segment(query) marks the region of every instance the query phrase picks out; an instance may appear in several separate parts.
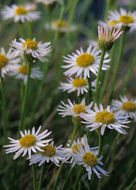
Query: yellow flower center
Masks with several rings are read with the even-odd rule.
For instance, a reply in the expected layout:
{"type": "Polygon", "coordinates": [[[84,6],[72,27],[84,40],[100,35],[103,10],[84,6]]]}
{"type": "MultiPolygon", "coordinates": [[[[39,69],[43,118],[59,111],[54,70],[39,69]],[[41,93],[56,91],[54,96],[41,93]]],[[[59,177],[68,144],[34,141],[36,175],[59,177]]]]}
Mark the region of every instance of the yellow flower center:
{"type": "Polygon", "coordinates": [[[34,145],[36,141],[36,140],[35,136],[34,136],[30,134],[31,135],[26,135],[19,140],[20,145],[23,147],[27,148],[34,145]]]}
{"type": "MultiPolygon", "coordinates": [[[[71,153],[75,153],[76,155],[76,152],[74,151],[75,150],[78,152],[79,152],[79,147],[78,149],[79,144],[76,144],[72,146],[72,147],[73,150],[74,149],[74,150],[71,151],[73,152],[71,153]]],[[[84,145],[82,144],[81,145],[84,149],[84,145]]]]}
{"type": "Polygon", "coordinates": [[[54,22],[54,25],[57,27],[67,27],[67,22],[63,20],[63,21],[58,20],[54,22]]]}
{"type": "Polygon", "coordinates": [[[28,12],[27,11],[25,7],[19,7],[15,9],[14,13],[17,15],[24,15],[28,12]]]}
{"type": "Polygon", "coordinates": [[[1,68],[7,65],[8,61],[8,60],[5,56],[4,54],[0,54],[0,68],[1,68]]]}
{"type": "Polygon", "coordinates": [[[134,22],[134,17],[129,15],[123,15],[125,16],[120,16],[119,19],[119,21],[125,24],[129,24],[134,22]]]}
{"type": "Polygon", "coordinates": [[[51,157],[55,155],[56,153],[55,147],[51,145],[47,145],[43,147],[40,148],[45,151],[40,153],[44,156],[46,156],[51,157]]]}
{"type": "Polygon", "coordinates": [[[118,21],[111,20],[108,24],[110,27],[114,26],[120,22],[118,21]]]}
{"type": "Polygon", "coordinates": [[[82,87],[86,85],[87,85],[87,81],[83,78],[77,78],[72,81],[72,85],[75,87],[82,87]]]}
{"type": "Polygon", "coordinates": [[[103,112],[98,112],[95,116],[95,120],[96,122],[106,124],[113,123],[115,119],[114,117],[114,113],[107,112],[106,110],[101,111],[103,112]]]}
{"type": "Polygon", "coordinates": [[[23,47],[24,49],[27,45],[27,49],[29,49],[30,51],[30,49],[34,50],[37,49],[37,42],[33,40],[27,39],[26,42],[23,43],[23,47]]]}
{"type": "Polygon", "coordinates": [[[27,73],[28,68],[27,65],[22,65],[24,66],[20,66],[18,69],[18,72],[22,74],[26,75],[27,73]]]}
{"type": "Polygon", "coordinates": [[[76,104],[73,108],[72,110],[77,114],[84,113],[86,113],[85,108],[87,107],[84,105],[76,104]]]}
{"type": "Polygon", "coordinates": [[[133,102],[127,101],[129,102],[124,102],[122,105],[122,109],[129,112],[133,112],[136,111],[136,104],[133,103],[133,102]]]}
{"type": "Polygon", "coordinates": [[[94,166],[97,165],[97,157],[92,154],[94,153],[86,152],[88,153],[84,153],[84,155],[82,157],[83,161],[88,165],[90,166],[94,166]]]}
{"type": "Polygon", "coordinates": [[[83,54],[81,54],[78,58],[77,56],[76,62],[79,67],[87,67],[93,64],[94,62],[94,56],[90,54],[86,53],[83,54]]]}

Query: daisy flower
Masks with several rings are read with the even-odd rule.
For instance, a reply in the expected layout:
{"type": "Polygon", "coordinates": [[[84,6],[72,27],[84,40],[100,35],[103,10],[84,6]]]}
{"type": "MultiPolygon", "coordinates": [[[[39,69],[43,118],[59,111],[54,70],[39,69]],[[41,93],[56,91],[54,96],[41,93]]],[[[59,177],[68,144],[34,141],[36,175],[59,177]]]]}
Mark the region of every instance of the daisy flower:
{"type": "Polygon", "coordinates": [[[101,103],[100,105],[100,109],[98,108],[96,104],[95,103],[94,110],[96,111],[89,110],[91,109],[86,109],[86,113],[81,113],[80,116],[82,118],[86,121],[82,122],[87,125],[85,126],[92,129],[89,130],[91,131],[96,130],[96,129],[101,127],[101,135],[103,135],[106,127],[110,129],[114,129],[120,133],[122,134],[126,134],[126,131],[122,128],[128,128],[128,126],[124,125],[130,122],[127,117],[121,114],[115,113],[113,113],[109,105],[105,110],[102,105],[101,103]]]}
{"type": "Polygon", "coordinates": [[[4,48],[1,48],[0,51],[0,68],[1,76],[4,77],[5,75],[6,74],[11,71],[15,69],[16,65],[16,64],[20,62],[20,58],[16,58],[11,48],[9,49],[7,53],[5,52],[4,48]]]}
{"type": "Polygon", "coordinates": [[[54,146],[54,141],[52,141],[52,142],[42,147],[39,147],[43,150],[41,153],[41,151],[33,155],[32,156],[30,160],[30,165],[34,164],[39,163],[38,166],[40,166],[44,163],[46,162],[49,163],[50,161],[57,165],[58,166],[59,166],[59,162],[64,160],[64,152],[62,146],[63,145],[58,146],[54,146]]]}
{"type": "MultiPolygon", "coordinates": [[[[67,76],[72,76],[70,75],[76,74],[76,77],[84,77],[86,79],[87,77],[90,78],[90,72],[94,73],[96,76],[99,68],[100,58],[100,54],[101,50],[97,50],[97,48],[90,45],[87,49],[85,53],[81,47],[80,50],[76,50],[76,53],[72,53],[72,55],[68,55],[66,58],[64,55],[64,62],[68,64],[62,67],[69,70],[63,73],[67,76]]],[[[108,58],[109,54],[105,54],[102,70],[106,70],[111,66],[109,66],[105,63],[107,63],[111,60],[109,59],[108,58]]]]}
{"type": "Polygon", "coordinates": [[[35,39],[30,40],[32,39],[23,40],[25,39],[20,38],[20,42],[17,42],[16,39],[11,42],[11,45],[14,51],[15,55],[24,55],[25,52],[25,54],[29,54],[35,59],[37,59],[41,61],[42,62],[44,62],[48,60],[44,57],[48,55],[51,50],[50,42],[43,43],[39,42],[38,41],[37,43],[35,39]]]}
{"type": "Polygon", "coordinates": [[[112,110],[118,113],[119,114],[124,114],[131,118],[134,118],[132,119],[136,120],[136,101],[135,99],[127,100],[129,99],[125,96],[124,96],[120,98],[122,100],[118,101],[120,100],[113,100],[112,103],[112,110]]]}
{"type": "MultiPolygon", "coordinates": [[[[73,164],[72,165],[72,167],[74,167],[76,162],[75,158],[76,159],[77,150],[79,153],[78,146],[80,145],[84,148],[86,143],[87,145],[88,143],[87,138],[85,134],[80,140],[79,138],[76,140],[74,140],[70,148],[70,140],[69,143],[67,145],[68,148],[65,148],[65,160],[66,158],[65,162],[73,164]]],[[[98,153],[98,146],[96,147],[90,148],[90,151],[97,151],[98,153]]]]}
{"type": "Polygon", "coordinates": [[[39,147],[42,147],[49,143],[52,140],[50,139],[44,139],[47,137],[52,133],[50,131],[49,133],[47,129],[44,131],[40,133],[41,127],[41,125],[36,132],[35,130],[35,127],[32,128],[32,132],[29,130],[25,130],[25,132],[20,131],[21,138],[19,140],[15,140],[9,137],[10,143],[9,145],[4,145],[4,147],[8,148],[4,151],[8,154],[11,153],[15,153],[13,159],[17,159],[23,152],[23,158],[27,153],[28,155],[30,160],[31,156],[31,152],[37,153],[35,152],[40,151],[44,151],[39,147]]]}
{"type": "MultiPolygon", "coordinates": [[[[77,92],[77,96],[83,95],[83,94],[88,92],[89,87],[88,85],[88,81],[86,79],[82,78],[78,78],[72,79],[74,78],[68,78],[67,81],[67,83],[65,83],[61,82],[60,85],[60,89],[62,89],[64,91],[68,91],[68,93],[75,92],[73,91],[77,92]]],[[[93,81],[91,84],[92,88],[94,88],[96,84],[96,81],[93,81]]]]}
{"type": "Polygon", "coordinates": [[[68,21],[62,20],[60,23],[60,20],[55,20],[57,21],[54,21],[50,24],[47,23],[45,26],[46,29],[53,29],[51,30],[55,31],[59,30],[59,32],[64,33],[66,33],[68,31],[72,32],[76,30],[76,26],[74,25],[69,26],[67,22],[68,21]]]}
{"type": "Polygon", "coordinates": [[[123,32],[123,31],[120,30],[120,28],[114,28],[107,25],[104,26],[100,26],[99,24],[98,29],[98,42],[100,49],[101,49],[105,51],[109,51],[111,49],[114,42],[114,41],[118,39],[123,32]]]}
{"type": "MultiPolygon", "coordinates": [[[[9,74],[10,76],[14,76],[18,79],[20,79],[24,81],[24,84],[26,84],[27,80],[27,76],[28,68],[27,64],[21,65],[17,64],[14,70],[12,70],[9,74]]],[[[42,75],[42,73],[39,69],[39,67],[34,67],[30,69],[32,70],[31,71],[30,78],[35,79],[41,79],[42,75]]]]}
{"type": "Polygon", "coordinates": [[[75,102],[72,103],[70,99],[66,100],[68,101],[68,104],[65,104],[62,100],[61,103],[63,105],[59,105],[57,110],[60,115],[62,115],[62,117],[69,116],[76,117],[80,117],[81,112],[82,113],[86,113],[86,108],[91,108],[93,103],[91,102],[87,107],[85,104],[85,99],[82,100],[80,104],[76,104],[75,102]]]}
{"type": "Polygon", "coordinates": [[[60,3],[61,3],[61,0],[36,0],[37,3],[42,3],[46,5],[51,5],[57,2],[60,3]]]}
{"type": "Polygon", "coordinates": [[[76,165],[77,164],[81,165],[85,168],[88,173],[88,179],[91,180],[92,172],[93,172],[98,176],[96,177],[101,178],[100,172],[101,173],[106,176],[108,176],[108,172],[107,172],[101,168],[101,165],[103,165],[102,161],[101,163],[102,157],[103,156],[97,157],[98,151],[94,151],[96,152],[90,150],[90,148],[88,144],[84,144],[84,148],[80,143],[78,146],[78,151],[74,150],[76,151],[76,159],[74,159],[76,165]]]}
{"type": "Polygon", "coordinates": [[[109,16],[108,18],[109,22],[113,22],[117,25],[121,27],[123,26],[131,28],[135,28],[136,26],[136,11],[132,12],[128,11],[128,12],[124,9],[121,8],[120,11],[109,11],[109,16]]]}
{"type": "Polygon", "coordinates": [[[40,18],[40,12],[32,11],[34,10],[30,9],[30,5],[26,5],[28,4],[20,6],[16,5],[12,5],[11,7],[7,6],[2,10],[2,14],[3,20],[5,20],[13,18],[14,20],[14,22],[20,22],[24,23],[26,21],[32,21],[36,20],[40,18]]]}

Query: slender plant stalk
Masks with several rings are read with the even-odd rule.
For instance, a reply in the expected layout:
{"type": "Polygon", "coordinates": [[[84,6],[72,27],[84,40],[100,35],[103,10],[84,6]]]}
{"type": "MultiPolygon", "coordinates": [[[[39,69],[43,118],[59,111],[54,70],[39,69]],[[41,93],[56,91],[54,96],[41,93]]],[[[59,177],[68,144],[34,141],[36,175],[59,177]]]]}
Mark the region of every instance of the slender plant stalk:
{"type": "Polygon", "coordinates": [[[4,136],[5,140],[4,139],[5,142],[4,143],[8,142],[7,141],[7,113],[6,108],[7,110],[6,105],[6,95],[4,85],[4,81],[2,75],[1,77],[1,72],[0,75],[0,83],[2,98],[2,124],[4,136]]]}
{"type": "Polygon", "coordinates": [[[134,186],[136,183],[136,176],[133,181],[131,183],[125,190],[132,190],[134,186]]]}
{"type": "Polygon", "coordinates": [[[40,179],[39,183],[38,190],[41,190],[42,185],[43,181],[44,171],[45,166],[44,168],[44,163],[41,167],[40,179]]]}
{"type": "Polygon", "coordinates": [[[61,188],[61,190],[64,190],[67,183],[67,181],[73,170],[73,168],[69,168],[69,169],[66,176],[63,184],[61,188]]]}
{"type": "Polygon", "coordinates": [[[132,62],[131,66],[129,66],[126,78],[125,79],[124,84],[122,90],[122,94],[125,94],[127,90],[129,79],[130,81],[131,75],[132,73],[134,68],[136,65],[136,55],[132,61],[132,62]]]}
{"type": "Polygon", "coordinates": [[[99,142],[99,146],[98,157],[101,155],[102,145],[102,140],[100,130],[97,129],[96,131],[98,135],[99,142]]]}
{"type": "Polygon", "coordinates": [[[118,72],[121,59],[123,52],[124,45],[126,36],[126,31],[124,31],[122,35],[122,37],[120,43],[119,53],[117,63],[115,65],[115,69],[113,74],[113,78],[110,90],[109,97],[109,102],[108,102],[110,105],[113,95],[115,86],[117,78],[117,76],[118,72]]]}
{"type": "Polygon", "coordinates": [[[20,130],[24,130],[24,126],[25,118],[26,107],[28,95],[29,86],[30,80],[31,69],[31,65],[28,61],[27,67],[28,65],[27,78],[27,82],[25,88],[24,96],[22,104],[21,113],[20,120],[20,124],[19,128],[20,130]]]}
{"type": "Polygon", "coordinates": [[[82,172],[82,168],[80,166],[80,171],[78,173],[74,186],[73,190],[77,190],[77,186],[81,176],[82,172]]]}
{"type": "Polygon", "coordinates": [[[111,0],[106,0],[106,5],[105,9],[104,13],[105,11],[104,20],[107,21],[108,10],[109,12],[111,5],[111,0]]]}
{"type": "Polygon", "coordinates": [[[101,73],[103,62],[105,54],[105,51],[103,51],[102,50],[101,55],[100,61],[99,68],[97,76],[95,89],[94,94],[94,101],[95,103],[99,103],[99,95],[98,97],[99,93],[98,91],[99,89],[99,85],[101,73]]]}
{"type": "Polygon", "coordinates": [[[37,190],[36,185],[36,169],[34,163],[32,166],[33,179],[33,186],[34,190],[37,190]]]}
{"type": "MultiPolygon", "coordinates": [[[[74,126],[74,128],[72,136],[71,141],[69,145],[69,149],[71,147],[75,138],[78,128],[78,120],[77,120],[73,118],[73,121],[72,119],[74,126]]],[[[59,177],[63,167],[63,162],[60,166],[59,170],[56,177],[54,185],[52,190],[56,190],[56,187],[58,180],[59,177]]],[[[66,183],[68,179],[69,175],[67,178],[67,175],[64,181],[64,183],[66,183]]]]}

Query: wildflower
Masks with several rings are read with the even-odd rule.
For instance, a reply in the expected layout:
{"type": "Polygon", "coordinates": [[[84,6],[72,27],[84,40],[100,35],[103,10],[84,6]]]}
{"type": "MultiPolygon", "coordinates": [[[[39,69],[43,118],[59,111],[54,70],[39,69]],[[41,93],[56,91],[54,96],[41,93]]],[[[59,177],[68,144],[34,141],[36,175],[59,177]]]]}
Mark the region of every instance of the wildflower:
{"type": "Polygon", "coordinates": [[[48,60],[44,57],[48,55],[51,50],[50,43],[51,42],[44,43],[38,42],[34,39],[30,40],[32,39],[28,39],[25,41],[24,39],[20,38],[20,42],[17,42],[16,39],[12,41],[11,45],[14,51],[15,55],[20,55],[20,56],[25,54],[28,55],[30,54],[33,58],[33,59],[37,59],[41,61],[42,62],[44,62],[48,60]]]}
{"type": "Polygon", "coordinates": [[[59,105],[57,110],[62,117],[69,116],[76,117],[80,117],[81,112],[82,113],[86,113],[86,108],[90,108],[92,107],[92,103],[90,103],[87,107],[85,104],[85,99],[82,100],[80,104],[76,104],[75,102],[72,103],[70,99],[66,100],[68,101],[68,104],[65,104],[62,100],[61,103],[63,105],[59,105]]]}
{"type": "Polygon", "coordinates": [[[103,175],[108,176],[108,172],[106,172],[106,171],[102,169],[100,165],[103,165],[102,161],[101,163],[102,156],[98,157],[97,158],[98,151],[91,151],[91,150],[88,144],[84,144],[84,148],[80,143],[78,146],[78,151],[75,150],[76,154],[76,159],[74,159],[74,164],[78,164],[83,166],[86,170],[88,173],[88,179],[91,180],[92,172],[94,172],[97,176],[98,178],[102,178],[101,177],[100,173],[105,174],[103,175]]]}
{"type": "MultiPolygon", "coordinates": [[[[62,66],[64,68],[69,70],[63,73],[67,76],[72,76],[70,75],[76,74],[76,77],[84,77],[86,79],[87,77],[90,78],[90,71],[96,75],[97,75],[98,70],[100,61],[100,54],[101,50],[97,50],[97,48],[90,45],[87,49],[87,50],[85,53],[81,47],[79,52],[79,50],[76,50],[76,53],[72,53],[72,55],[68,55],[66,58],[64,55],[64,62],[68,63],[68,65],[62,66]]],[[[110,67],[105,63],[107,63],[111,60],[109,59],[108,58],[109,54],[106,53],[104,57],[103,65],[102,70],[106,70],[110,67]]]]}
{"type": "Polygon", "coordinates": [[[15,57],[13,52],[11,48],[9,49],[7,53],[5,52],[4,48],[1,48],[0,51],[0,68],[1,76],[4,77],[5,75],[6,74],[15,69],[16,65],[16,64],[20,62],[20,58],[17,58],[15,57]]]}
{"type": "Polygon", "coordinates": [[[55,22],[54,20],[51,24],[51,25],[47,23],[45,26],[46,29],[51,29],[54,31],[60,30],[58,31],[62,33],[68,32],[66,31],[72,32],[76,30],[76,26],[74,25],[69,26],[67,22],[68,21],[62,20],[63,21],[57,20],[55,22]]]}
{"type": "Polygon", "coordinates": [[[111,49],[114,42],[114,41],[118,39],[122,33],[123,32],[119,29],[121,28],[116,28],[110,27],[107,25],[103,26],[105,27],[99,25],[98,28],[98,42],[100,49],[102,49],[104,51],[109,51],[111,49]]]}
{"type": "Polygon", "coordinates": [[[129,29],[131,28],[135,28],[136,26],[136,11],[132,12],[129,11],[128,13],[124,8],[123,10],[121,7],[120,11],[109,11],[109,16],[108,18],[109,22],[113,22],[120,27],[124,27],[129,29]]]}
{"type": "Polygon", "coordinates": [[[10,19],[13,18],[14,20],[14,22],[19,22],[20,20],[23,24],[26,21],[32,21],[36,20],[40,18],[40,12],[34,11],[31,9],[30,10],[30,5],[26,5],[28,4],[20,6],[14,5],[10,6],[12,7],[6,6],[2,11],[2,16],[4,20],[10,19]]]}
{"type": "MultiPolygon", "coordinates": [[[[67,81],[69,82],[65,83],[61,82],[60,85],[60,89],[62,89],[64,91],[68,91],[68,93],[75,92],[73,91],[77,92],[77,96],[83,95],[83,94],[88,92],[88,87],[89,89],[88,82],[86,79],[82,78],[77,78],[71,79],[73,78],[68,78],[67,81]]],[[[91,84],[92,88],[95,87],[96,83],[96,81],[93,81],[91,84]]]]}
{"type": "Polygon", "coordinates": [[[44,146],[40,147],[43,151],[39,151],[39,152],[33,155],[32,156],[30,160],[30,165],[34,164],[39,163],[38,166],[40,166],[44,163],[47,162],[47,163],[51,161],[52,162],[58,166],[59,166],[59,161],[65,160],[64,159],[64,155],[62,145],[58,146],[54,146],[54,141],[52,141],[52,142],[44,146]]]}
{"type": "Polygon", "coordinates": [[[25,132],[20,131],[21,137],[19,140],[15,140],[9,137],[10,143],[9,145],[3,145],[8,149],[5,150],[7,154],[11,153],[15,153],[13,159],[17,159],[23,152],[23,158],[28,152],[29,160],[31,157],[31,152],[32,152],[36,153],[38,149],[38,151],[44,151],[39,147],[42,147],[48,144],[51,140],[52,139],[44,139],[47,137],[52,133],[47,131],[49,130],[46,130],[41,133],[39,133],[41,129],[41,125],[36,132],[35,129],[35,127],[32,128],[32,132],[29,131],[31,130],[25,130],[25,132]]]}
{"type": "Polygon", "coordinates": [[[101,127],[101,135],[103,135],[106,127],[110,129],[114,129],[120,133],[122,134],[126,134],[126,131],[122,128],[129,128],[125,124],[129,123],[128,118],[125,116],[121,114],[115,113],[113,113],[109,105],[105,110],[102,105],[103,104],[100,104],[100,108],[99,110],[97,106],[96,103],[94,107],[95,111],[89,110],[91,109],[86,109],[86,113],[81,113],[80,116],[82,118],[86,121],[82,122],[86,124],[86,127],[91,128],[90,131],[96,130],[96,129],[101,127]]]}
{"type": "Polygon", "coordinates": [[[118,113],[116,114],[123,114],[135,120],[136,120],[136,101],[135,99],[127,100],[129,99],[125,96],[123,96],[119,99],[121,99],[121,101],[117,100],[113,100],[112,103],[112,110],[116,112],[118,113]]]}
{"type": "MultiPolygon", "coordinates": [[[[27,64],[21,65],[17,64],[14,70],[12,70],[9,74],[10,76],[14,76],[18,79],[20,79],[24,81],[24,84],[26,84],[27,80],[27,76],[28,68],[27,64]]],[[[41,79],[42,75],[42,73],[39,69],[39,67],[33,67],[31,70],[30,78],[35,79],[41,79]]]]}

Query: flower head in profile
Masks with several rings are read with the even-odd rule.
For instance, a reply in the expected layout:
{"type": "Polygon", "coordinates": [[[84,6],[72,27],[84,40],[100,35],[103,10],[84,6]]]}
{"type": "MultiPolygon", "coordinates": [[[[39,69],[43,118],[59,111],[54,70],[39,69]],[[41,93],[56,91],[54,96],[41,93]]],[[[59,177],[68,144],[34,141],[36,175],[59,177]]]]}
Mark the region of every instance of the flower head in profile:
{"type": "Polygon", "coordinates": [[[105,27],[99,25],[98,28],[98,40],[99,48],[103,50],[104,51],[109,51],[111,49],[114,42],[116,40],[119,38],[123,31],[120,30],[120,28],[116,28],[110,27],[107,25],[103,26],[105,27]]]}
{"type": "Polygon", "coordinates": [[[126,10],[121,8],[120,11],[109,11],[109,15],[108,19],[111,24],[114,24],[120,27],[125,27],[129,29],[129,28],[133,28],[132,29],[136,27],[136,11],[132,12],[126,10]]]}
{"type": "Polygon", "coordinates": [[[9,137],[10,143],[9,145],[3,145],[8,149],[5,150],[7,154],[11,153],[15,153],[14,157],[12,158],[17,159],[23,152],[23,158],[27,153],[29,157],[29,159],[31,158],[31,154],[32,152],[36,153],[38,151],[44,151],[39,147],[42,147],[48,144],[51,140],[52,139],[44,139],[47,137],[52,133],[47,131],[49,130],[46,130],[40,133],[41,127],[41,125],[36,132],[35,129],[35,127],[32,128],[32,132],[29,130],[25,130],[24,133],[21,131],[20,130],[21,138],[17,140],[15,140],[9,137]]]}
{"type": "Polygon", "coordinates": [[[58,166],[59,166],[59,162],[64,160],[64,151],[62,147],[62,145],[56,146],[54,146],[54,141],[53,141],[48,144],[44,146],[40,147],[43,150],[41,151],[40,151],[37,153],[33,155],[32,156],[30,160],[30,165],[39,163],[38,166],[40,166],[46,162],[49,163],[50,161],[57,165],[58,166]]]}
{"type": "Polygon", "coordinates": [[[12,71],[16,68],[16,64],[20,62],[20,58],[15,57],[15,56],[11,48],[9,49],[7,53],[5,52],[4,48],[1,48],[0,51],[0,72],[2,77],[6,76],[4,75],[12,71]]]}
{"type": "Polygon", "coordinates": [[[104,176],[108,176],[108,172],[107,172],[101,168],[101,165],[103,165],[102,161],[101,163],[102,157],[103,156],[97,157],[98,153],[98,151],[92,151],[87,142],[86,145],[85,143],[83,147],[82,144],[78,144],[77,147],[78,145],[78,150],[74,150],[76,153],[76,159],[74,159],[74,164],[78,164],[83,166],[86,170],[88,174],[88,179],[91,180],[92,173],[94,172],[97,176],[99,178],[101,178],[101,174],[106,175],[104,176]]]}
{"type": "Polygon", "coordinates": [[[136,100],[134,99],[129,100],[126,96],[121,96],[120,99],[122,100],[118,101],[120,100],[113,100],[112,103],[112,110],[114,111],[118,114],[123,114],[135,120],[136,120],[136,100]]]}
{"type": "MultiPolygon", "coordinates": [[[[76,50],[76,53],[72,53],[72,55],[64,56],[64,62],[68,64],[62,67],[68,70],[63,73],[67,76],[71,76],[75,74],[77,78],[78,77],[84,77],[86,79],[87,77],[90,78],[90,72],[95,73],[93,74],[97,75],[100,61],[100,56],[101,50],[97,50],[97,48],[90,45],[84,53],[84,51],[81,47],[80,50],[76,50]]],[[[107,70],[109,67],[110,66],[105,63],[107,63],[111,60],[109,59],[108,58],[109,54],[106,53],[104,57],[103,66],[102,65],[102,70],[107,70]]]]}
{"type": "Polygon", "coordinates": [[[85,121],[81,122],[83,123],[87,126],[86,127],[90,128],[90,131],[96,130],[96,129],[100,128],[101,134],[101,135],[105,135],[104,134],[106,127],[112,130],[113,129],[117,131],[122,134],[126,134],[126,131],[122,128],[127,128],[129,127],[125,125],[131,121],[128,121],[128,117],[125,116],[121,114],[115,113],[112,111],[110,106],[107,106],[105,110],[101,104],[99,109],[95,103],[94,110],[96,111],[94,111],[90,109],[86,109],[86,113],[81,113],[80,116],[81,118],[85,120],[85,121]]]}
{"type": "Polygon", "coordinates": [[[76,26],[74,25],[69,26],[66,20],[61,20],[63,21],[57,20],[53,21],[50,25],[48,22],[45,26],[46,29],[53,29],[51,30],[55,31],[59,30],[59,32],[64,33],[68,32],[66,31],[73,32],[76,30],[76,26]]]}
{"type": "MultiPolygon", "coordinates": [[[[78,78],[74,78],[74,79],[70,77],[70,78],[67,79],[67,83],[61,82],[60,85],[60,89],[64,90],[62,91],[67,91],[68,93],[75,92],[77,93],[77,96],[83,95],[83,94],[88,92],[89,86],[88,87],[88,82],[87,80],[83,78],[79,78],[78,76],[78,78]]],[[[95,87],[96,83],[96,81],[93,81],[91,84],[92,89],[95,87]]]]}
{"type": "MultiPolygon", "coordinates": [[[[15,68],[9,73],[10,76],[14,76],[17,78],[15,79],[20,79],[24,81],[24,84],[26,84],[27,80],[28,66],[27,64],[21,65],[17,64],[15,68]]],[[[42,77],[42,73],[39,68],[40,67],[32,67],[31,70],[30,78],[35,79],[41,79],[42,77]]]]}
{"type": "Polygon", "coordinates": [[[36,20],[40,18],[40,12],[34,11],[31,9],[30,8],[30,4],[28,5],[27,3],[26,5],[22,5],[18,6],[18,5],[7,6],[2,10],[2,16],[4,20],[10,19],[13,18],[14,20],[14,22],[20,22],[24,23],[26,21],[32,21],[36,20]]]}
{"type": "Polygon", "coordinates": [[[44,62],[48,60],[44,57],[46,56],[50,53],[51,49],[50,42],[43,43],[39,42],[38,42],[34,39],[29,39],[25,40],[20,38],[20,41],[18,42],[17,43],[16,39],[11,42],[11,45],[14,51],[15,55],[21,56],[22,55],[23,57],[24,53],[26,55],[31,55],[34,60],[37,59],[41,61],[42,62],[44,62]]]}
{"type": "Polygon", "coordinates": [[[85,99],[82,100],[80,104],[76,104],[74,101],[73,104],[69,98],[68,100],[68,104],[65,104],[62,100],[61,103],[63,105],[59,105],[57,110],[60,115],[62,115],[62,117],[69,116],[76,117],[80,117],[81,112],[82,113],[86,113],[86,108],[91,108],[93,103],[91,102],[87,107],[85,104],[85,99]]]}

